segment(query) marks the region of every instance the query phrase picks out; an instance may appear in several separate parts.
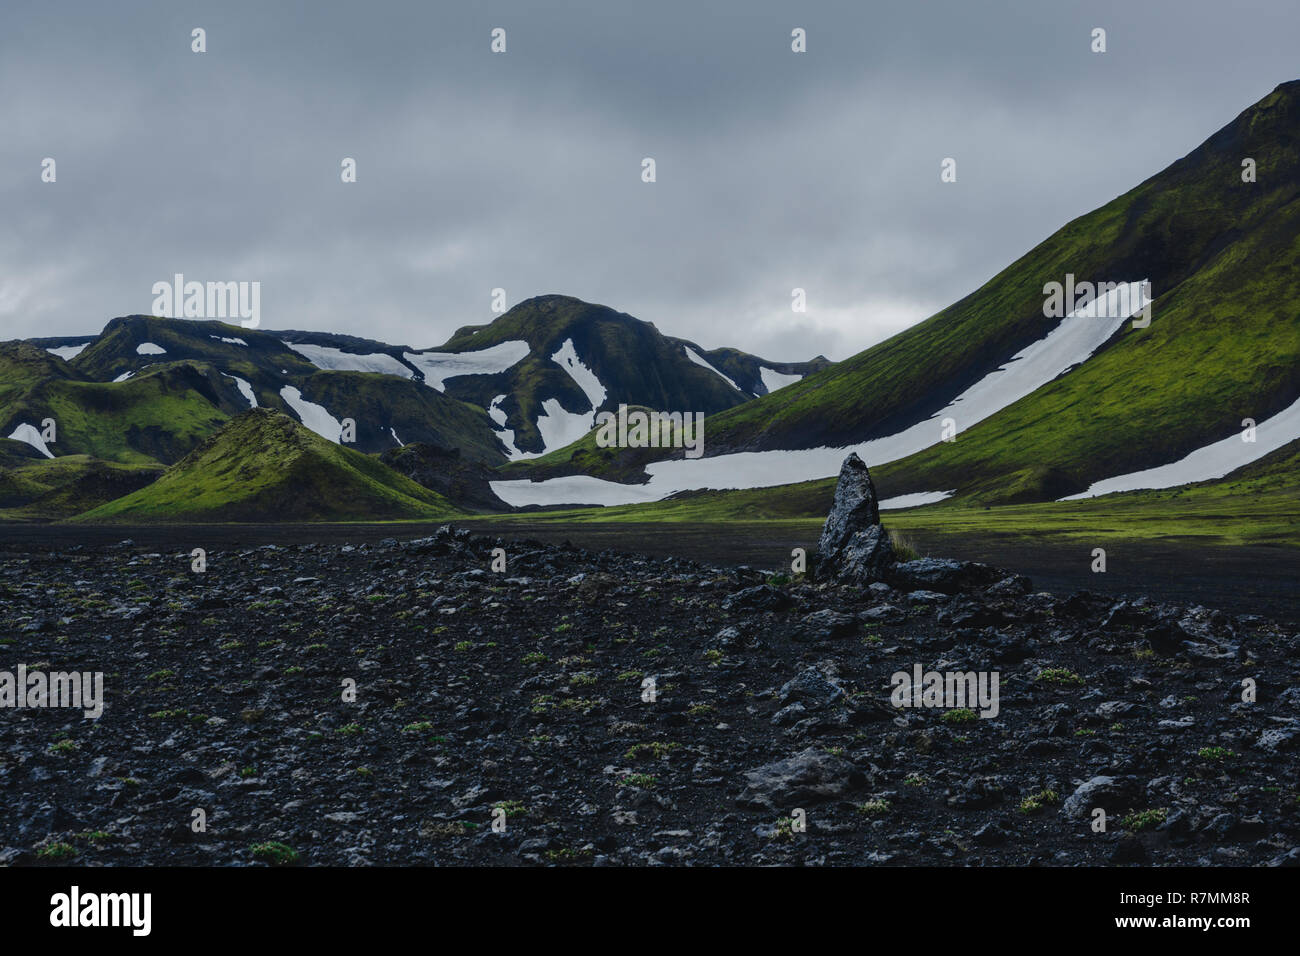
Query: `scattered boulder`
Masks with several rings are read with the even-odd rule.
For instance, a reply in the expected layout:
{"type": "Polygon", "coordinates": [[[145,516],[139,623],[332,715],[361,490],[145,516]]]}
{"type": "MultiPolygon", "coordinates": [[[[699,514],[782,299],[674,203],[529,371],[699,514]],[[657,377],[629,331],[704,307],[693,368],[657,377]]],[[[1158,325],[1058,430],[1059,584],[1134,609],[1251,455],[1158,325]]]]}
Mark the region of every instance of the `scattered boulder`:
{"type": "Polygon", "coordinates": [[[1099,775],[1093,777],[1079,785],[1071,796],[1066,799],[1060,813],[1068,819],[1081,820],[1089,818],[1094,808],[1101,807],[1110,817],[1129,808],[1140,795],[1141,787],[1136,778],[1099,775]]]}
{"type": "Polygon", "coordinates": [[[847,760],[810,747],[790,757],[775,761],[745,772],[746,787],[737,800],[740,805],[768,809],[786,809],[803,804],[824,801],[843,796],[863,786],[867,779],[865,774],[847,760]]]}
{"type": "Polygon", "coordinates": [[[950,595],[989,587],[1008,580],[1007,589],[1023,587],[1027,591],[1027,582],[1018,585],[1001,571],[990,566],[974,562],[934,558],[921,558],[910,561],[897,563],[891,569],[888,581],[895,587],[903,591],[924,590],[935,591],[950,595]]]}
{"type": "Polygon", "coordinates": [[[843,687],[838,681],[830,677],[818,666],[810,666],[783,685],[777,695],[778,702],[785,704],[795,702],[802,703],[806,708],[819,709],[828,706],[844,698],[845,694],[843,687]]]}

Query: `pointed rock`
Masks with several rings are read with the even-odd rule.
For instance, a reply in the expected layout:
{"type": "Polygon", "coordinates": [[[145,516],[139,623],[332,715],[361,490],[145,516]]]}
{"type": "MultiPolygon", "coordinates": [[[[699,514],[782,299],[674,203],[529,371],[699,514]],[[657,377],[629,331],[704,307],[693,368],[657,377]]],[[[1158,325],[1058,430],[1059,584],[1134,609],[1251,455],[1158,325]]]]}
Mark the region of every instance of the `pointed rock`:
{"type": "Polygon", "coordinates": [[[837,555],[855,534],[880,525],[877,496],[866,465],[856,453],[850,453],[842,465],[835,491],[833,504],[820,537],[818,549],[822,559],[830,559],[837,555]]]}

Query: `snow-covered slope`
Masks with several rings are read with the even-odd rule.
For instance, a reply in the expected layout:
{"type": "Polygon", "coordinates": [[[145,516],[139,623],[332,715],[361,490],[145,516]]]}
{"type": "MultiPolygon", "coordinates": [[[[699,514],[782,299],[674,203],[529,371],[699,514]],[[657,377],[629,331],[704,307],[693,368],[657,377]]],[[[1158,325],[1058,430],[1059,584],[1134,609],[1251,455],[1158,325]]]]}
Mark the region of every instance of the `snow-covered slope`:
{"type": "Polygon", "coordinates": [[[1243,467],[1300,438],[1300,399],[1292,405],[1256,426],[1253,441],[1246,441],[1246,430],[1198,449],[1176,462],[1096,482],[1084,492],[1061,500],[1074,500],[1138,489],[1161,489],[1192,483],[1220,479],[1239,468],[1243,467]]]}
{"type": "MultiPolygon", "coordinates": [[[[1104,343],[1143,306],[1143,285],[1141,281],[1124,284],[1066,317],[1044,337],[1013,356],[1005,365],[985,376],[934,415],[892,435],[853,446],[737,453],[712,457],[659,461],[647,465],[650,482],[634,486],[605,481],[600,504],[625,504],[659,499],[683,490],[767,487],[829,477],[837,474],[844,457],[852,450],[872,466],[904,458],[943,440],[945,420],[950,420],[957,434],[1028,395],[1090,357],[1104,343]]],[[[578,503],[595,503],[591,497],[578,500],[565,497],[574,487],[558,478],[540,482],[506,481],[492,483],[494,493],[511,505],[578,503]]],[[[592,487],[584,484],[582,490],[590,495],[592,487]]]]}

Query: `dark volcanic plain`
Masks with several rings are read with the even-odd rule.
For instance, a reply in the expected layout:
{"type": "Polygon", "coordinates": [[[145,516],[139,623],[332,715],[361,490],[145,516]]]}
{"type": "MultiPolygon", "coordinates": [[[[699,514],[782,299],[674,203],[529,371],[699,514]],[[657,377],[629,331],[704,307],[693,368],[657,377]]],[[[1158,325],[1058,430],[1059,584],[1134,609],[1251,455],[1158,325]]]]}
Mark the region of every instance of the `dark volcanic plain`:
{"type": "Polygon", "coordinates": [[[755,570],[483,537],[445,528],[423,539],[209,550],[206,572],[191,572],[190,546],[72,545],[0,557],[0,669],[104,671],[107,706],[98,721],[71,710],[0,710],[0,863],[231,865],[290,858],[301,864],[687,864],[1060,865],[1129,863],[1239,865],[1300,863],[1300,634],[1259,617],[1096,595],[1037,593],[1018,575],[949,595],[933,588],[837,585],[755,570]],[[1000,712],[991,720],[947,710],[891,707],[889,677],[917,663],[927,670],[1000,672],[1000,712]],[[1094,807],[1108,812],[1106,833],[1090,829],[1094,807]],[[495,546],[506,549],[507,571],[490,571],[495,546]],[[1245,678],[1256,682],[1258,701],[1242,702],[1245,678]],[[206,813],[206,833],[190,828],[197,808],[206,813]],[[505,833],[493,832],[494,809],[504,808],[505,833]],[[797,808],[806,812],[806,833],[791,825],[797,808]],[[356,702],[343,701],[346,680],[356,681],[356,702]],[[654,678],[657,698],[643,701],[645,679],[654,678]]]}

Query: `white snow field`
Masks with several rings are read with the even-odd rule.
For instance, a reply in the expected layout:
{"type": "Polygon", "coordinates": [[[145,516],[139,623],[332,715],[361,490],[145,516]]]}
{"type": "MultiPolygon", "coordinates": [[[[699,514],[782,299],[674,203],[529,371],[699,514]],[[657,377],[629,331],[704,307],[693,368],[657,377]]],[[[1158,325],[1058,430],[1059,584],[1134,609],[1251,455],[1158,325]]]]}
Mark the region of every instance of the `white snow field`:
{"type": "MultiPolygon", "coordinates": [[[[550,359],[561,367],[582,390],[591,406],[587,411],[579,413],[568,412],[557,399],[545,399],[542,404],[542,413],[538,416],[537,427],[543,442],[542,452],[521,452],[513,446],[513,431],[510,432],[511,458],[515,460],[535,458],[580,439],[594,427],[596,410],[606,399],[607,391],[592,370],[581,361],[571,339],[566,339],[550,359]]],[[[498,424],[503,424],[507,416],[495,406],[504,395],[493,401],[489,412],[498,424]]]]}
{"type": "Polygon", "coordinates": [[[87,343],[79,345],[55,347],[48,348],[45,350],[62,358],[66,361],[69,361],[84,350],[91,343],[87,343]]]}
{"type": "Polygon", "coordinates": [[[595,411],[606,399],[607,391],[593,371],[579,360],[572,339],[566,339],[557,352],[551,356],[551,361],[560,365],[583,391],[591,404],[591,410],[595,411]]]}
{"type": "Polygon", "coordinates": [[[782,373],[764,366],[760,366],[760,376],[768,394],[801,380],[803,375],[782,373]]]}
{"type": "Polygon", "coordinates": [[[250,383],[240,377],[223,373],[225,376],[234,380],[239,391],[249,403],[250,408],[256,408],[258,405],[254,391],[250,383]]]}
{"type": "Polygon", "coordinates": [[[239,346],[247,347],[247,342],[240,338],[223,337],[214,335],[210,335],[210,339],[218,340],[223,343],[241,345],[239,346]]]}
{"type": "Polygon", "coordinates": [[[22,423],[17,426],[12,434],[8,438],[26,443],[51,459],[55,457],[44,442],[41,432],[34,426],[27,423],[22,423]]]}
{"type": "Polygon", "coordinates": [[[132,377],[135,374],[132,370],[119,375],[113,379],[113,383],[121,383],[132,377]]]}
{"type": "Polygon", "coordinates": [[[293,386],[284,386],[280,392],[281,397],[298,415],[303,425],[319,435],[339,445],[342,433],[342,423],[331,415],[323,406],[311,402],[302,397],[301,391],[293,386]]]}
{"type": "Polygon", "coordinates": [[[500,403],[508,397],[505,393],[495,396],[487,410],[490,417],[500,428],[497,435],[505,446],[507,455],[512,460],[522,457],[525,453],[518,450],[514,444],[514,430],[505,427],[508,416],[506,412],[500,408],[500,403]]]}
{"type": "Polygon", "coordinates": [[[286,346],[302,355],[319,368],[327,370],[355,371],[393,375],[408,379],[413,377],[412,371],[394,357],[385,353],[367,354],[359,354],[349,353],[333,347],[284,342],[286,346]]]}
{"type": "Polygon", "coordinates": [[[944,492],[921,492],[902,495],[880,501],[878,507],[882,510],[896,510],[914,507],[938,502],[944,500],[955,493],[955,489],[944,492]]]}
{"type": "Polygon", "coordinates": [[[1256,426],[1254,443],[1245,441],[1241,432],[1195,450],[1179,461],[1132,473],[1114,477],[1094,483],[1085,492],[1059,500],[1075,500],[1135,489],[1161,489],[1191,483],[1218,479],[1300,438],[1300,399],[1292,405],[1256,426]]]}
{"type": "Polygon", "coordinates": [[[137,354],[144,355],[150,355],[167,354],[165,349],[153,343],[147,342],[138,345],[136,350],[137,354]]]}
{"type": "Polygon", "coordinates": [[[508,341],[485,349],[461,353],[430,351],[418,353],[403,353],[404,358],[423,373],[425,384],[439,391],[444,391],[444,384],[447,379],[458,376],[476,374],[494,374],[505,371],[526,357],[530,350],[528,344],[522,341],[508,341]]]}
{"type": "MultiPolygon", "coordinates": [[[[944,419],[952,418],[958,434],[1026,396],[1087,359],[1146,303],[1142,281],[1121,284],[1102,298],[1069,314],[1048,334],[1012,357],[1005,365],[985,376],[936,414],[897,433],[853,446],[740,453],[712,457],[659,461],[646,466],[651,480],[645,485],[622,485],[609,481],[604,504],[621,504],[660,499],[681,490],[767,487],[835,476],[848,452],[854,451],[872,467],[909,456],[941,441],[944,419]],[[622,498],[617,495],[618,488],[626,489],[622,498]]],[[[594,503],[590,498],[572,499],[573,485],[556,478],[536,483],[525,479],[490,483],[494,492],[510,505],[581,503],[594,503]]]]}
{"type": "Polygon", "coordinates": [[[749,394],[739,387],[734,380],[727,376],[712,365],[688,346],[683,346],[685,352],[687,356],[692,362],[705,368],[726,381],[734,388],[744,394],[749,394]]]}

